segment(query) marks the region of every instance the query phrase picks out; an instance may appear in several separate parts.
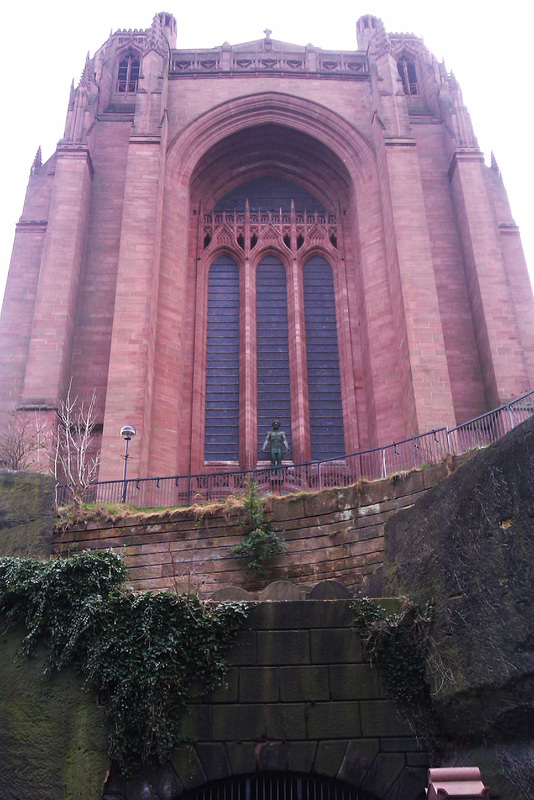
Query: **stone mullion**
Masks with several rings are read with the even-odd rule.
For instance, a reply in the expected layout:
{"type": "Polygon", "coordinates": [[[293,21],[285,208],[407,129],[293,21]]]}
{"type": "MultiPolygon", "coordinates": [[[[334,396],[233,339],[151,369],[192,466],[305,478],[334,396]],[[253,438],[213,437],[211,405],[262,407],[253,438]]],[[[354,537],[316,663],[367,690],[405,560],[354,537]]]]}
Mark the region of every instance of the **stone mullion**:
{"type": "Polygon", "coordinates": [[[341,392],[343,411],[345,450],[348,454],[358,449],[360,445],[359,426],[356,392],[356,386],[354,378],[354,358],[351,332],[349,306],[349,296],[346,265],[345,258],[341,257],[336,259],[329,259],[333,267],[333,273],[335,297],[340,376],[341,380],[341,392]]]}
{"type": "Polygon", "coordinates": [[[305,329],[304,296],[302,274],[302,267],[298,262],[295,254],[287,273],[288,315],[291,401],[292,459],[295,463],[311,460],[310,426],[305,329]]]}
{"type": "Polygon", "coordinates": [[[244,469],[255,467],[257,460],[257,363],[256,340],[256,273],[247,256],[244,266],[240,283],[240,327],[241,333],[240,346],[240,463],[244,469]]]}
{"type": "Polygon", "coordinates": [[[207,343],[208,303],[209,265],[199,258],[197,266],[195,317],[195,330],[193,360],[196,367],[193,373],[193,400],[191,412],[192,420],[191,471],[201,471],[204,463],[204,453],[206,386],[207,343]]]}

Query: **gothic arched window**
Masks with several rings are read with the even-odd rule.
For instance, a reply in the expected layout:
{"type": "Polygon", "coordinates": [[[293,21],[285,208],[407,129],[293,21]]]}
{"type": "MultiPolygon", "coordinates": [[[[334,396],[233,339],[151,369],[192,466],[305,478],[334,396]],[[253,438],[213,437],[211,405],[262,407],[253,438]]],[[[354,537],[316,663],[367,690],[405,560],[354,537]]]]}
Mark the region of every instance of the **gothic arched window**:
{"type": "Polygon", "coordinates": [[[257,369],[257,409],[258,431],[258,450],[260,450],[266,433],[270,428],[273,416],[280,419],[281,425],[291,445],[291,421],[289,343],[286,273],[285,267],[276,256],[270,255],[263,258],[257,267],[256,280],[257,369]]]}
{"type": "Polygon", "coordinates": [[[241,466],[254,466],[269,459],[261,449],[273,419],[278,418],[290,444],[289,460],[300,461],[343,457],[345,450],[340,362],[334,274],[338,262],[336,218],[305,188],[275,176],[263,176],[240,185],[219,200],[213,213],[205,215],[200,235],[206,260],[197,276],[202,283],[207,277],[206,308],[206,372],[198,391],[205,391],[205,410],[195,412],[195,437],[204,429],[204,464],[239,462],[241,466]],[[225,255],[219,253],[223,243],[225,255]]]}
{"type": "Polygon", "coordinates": [[[220,256],[213,261],[209,271],[208,294],[208,312],[206,374],[205,447],[205,461],[237,461],[239,457],[239,269],[235,261],[228,256],[220,256]]]}
{"type": "Polygon", "coordinates": [[[409,96],[419,95],[416,69],[414,62],[403,56],[398,62],[398,72],[403,84],[404,93],[409,96]]]}
{"type": "Polygon", "coordinates": [[[343,455],[345,450],[337,328],[336,309],[332,267],[323,256],[312,256],[304,266],[303,275],[305,314],[308,389],[309,395],[311,459],[329,458],[343,455]]]}
{"type": "Polygon", "coordinates": [[[140,73],[140,60],[139,56],[132,54],[128,54],[121,57],[119,62],[117,82],[117,92],[127,94],[132,94],[136,92],[138,88],[139,77],[140,73]]]}

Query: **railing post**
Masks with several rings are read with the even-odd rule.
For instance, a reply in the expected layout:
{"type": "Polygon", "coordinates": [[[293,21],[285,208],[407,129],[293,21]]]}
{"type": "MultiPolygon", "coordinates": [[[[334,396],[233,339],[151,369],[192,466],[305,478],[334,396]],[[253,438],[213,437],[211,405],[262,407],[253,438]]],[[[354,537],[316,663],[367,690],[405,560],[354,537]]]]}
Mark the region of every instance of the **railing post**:
{"type": "Polygon", "coordinates": [[[382,476],[380,477],[386,477],[386,463],[385,448],[383,447],[381,448],[382,454],[382,476]]]}
{"type": "Polygon", "coordinates": [[[189,506],[191,503],[191,474],[188,475],[187,495],[187,505],[189,506]]]}
{"type": "Polygon", "coordinates": [[[318,488],[321,489],[322,489],[322,475],[321,466],[322,462],[319,461],[318,464],[318,488]]]}
{"type": "Polygon", "coordinates": [[[513,430],[515,426],[514,423],[511,408],[511,403],[509,403],[508,405],[507,403],[507,407],[509,418],[510,426],[510,430],[513,430]]]}

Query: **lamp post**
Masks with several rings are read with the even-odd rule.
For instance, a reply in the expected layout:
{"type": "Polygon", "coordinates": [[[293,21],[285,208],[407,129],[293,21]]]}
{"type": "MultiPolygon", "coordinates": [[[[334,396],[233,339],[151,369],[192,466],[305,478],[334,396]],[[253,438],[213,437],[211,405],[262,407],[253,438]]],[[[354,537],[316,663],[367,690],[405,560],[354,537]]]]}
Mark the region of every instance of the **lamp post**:
{"type": "Polygon", "coordinates": [[[126,425],[121,428],[120,433],[121,436],[125,441],[124,469],[123,484],[123,489],[121,499],[121,503],[126,503],[127,485],[127,463],[129,455],[129,442],[136,434],[135,428],[131,425],[126,425]]]}

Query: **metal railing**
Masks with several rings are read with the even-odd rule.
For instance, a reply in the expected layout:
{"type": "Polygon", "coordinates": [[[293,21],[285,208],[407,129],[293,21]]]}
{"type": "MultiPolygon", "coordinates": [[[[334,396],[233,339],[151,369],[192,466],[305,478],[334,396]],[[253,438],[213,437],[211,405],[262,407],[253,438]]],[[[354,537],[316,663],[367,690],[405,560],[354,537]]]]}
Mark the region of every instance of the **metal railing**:
{"type": "MultiPolygon", "coordinates": [[[[460,454],[474,448],[488,446],[534,414],[534,389],[511,402],[452,429],[445,427],[378,447],[335,458],[297,464],[284,464],[280,467],[260,466],[253,469],[134,479],[96,482],[89,487],[84,496],[84,502],[119,503],[124,492],[126,502],[141,508],[180,506],[216,501],[223,501],[228,497],[242,494],[252,482],[256,483],[261,493],[288,494],[303,490],[316,490],[328,487],[344,487],[355,483],[360,479],[372,480],[438,462],[448,454],[460,454]]],[[[57,505],[69,503],[69,491],[66,485],[57,485],[57,505]]]]}

